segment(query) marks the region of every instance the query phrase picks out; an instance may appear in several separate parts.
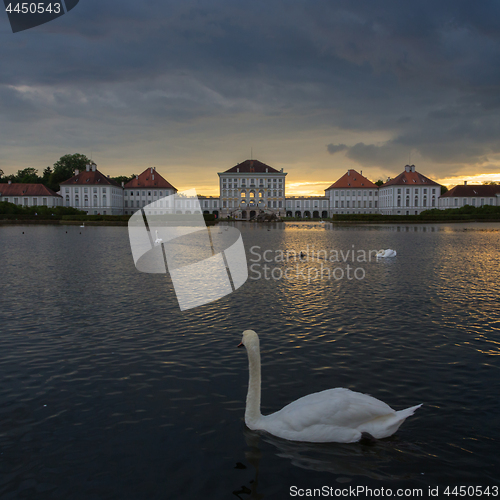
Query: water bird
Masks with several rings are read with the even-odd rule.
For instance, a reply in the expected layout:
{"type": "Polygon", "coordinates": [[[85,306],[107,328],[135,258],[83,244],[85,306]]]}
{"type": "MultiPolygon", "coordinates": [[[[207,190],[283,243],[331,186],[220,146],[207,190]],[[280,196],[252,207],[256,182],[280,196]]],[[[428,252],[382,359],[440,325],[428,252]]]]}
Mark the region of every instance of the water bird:
{"type": "Polygon", "coordinates": [[[156,246],[161,245],[161,243],[164,241],[160,238],[159,237],[157,229],[155,232],[156,234],[156,238],[154,242],[155,247],[156,246]]]}
{"type": "Polygon", "coordinates": [[[400,411],[395,411],[385,403],[371,396],[342,388],[335,388],[307,395],[289,404],[277,412],[265,416],[261,415],[260,407],[261,399],[261,370],[259,337],[255,331],[246,330],[238,347],[246,346],[249,364],[249,381],[245,413],[245,423],[249,429],[265,431],[277,437],[293,441],[316,442],[331,442],[350,443],[359,441],[385,438],[395,433],[406,418],[412,415],[421,405],[417,405],[400,411]]]}
{"type": "Polygon", "coordinates": [[[84,221],[80,227],[82,228],[86,227],[84,225],[84,221]]]}
{"type": "Polygon", "coordinates": [[[376,255],[377,258],[381,258],[394,257],[398,254],[397,253],[395,250],[391,249],[388,249],[384,250],[379,250],[376,255]]]}

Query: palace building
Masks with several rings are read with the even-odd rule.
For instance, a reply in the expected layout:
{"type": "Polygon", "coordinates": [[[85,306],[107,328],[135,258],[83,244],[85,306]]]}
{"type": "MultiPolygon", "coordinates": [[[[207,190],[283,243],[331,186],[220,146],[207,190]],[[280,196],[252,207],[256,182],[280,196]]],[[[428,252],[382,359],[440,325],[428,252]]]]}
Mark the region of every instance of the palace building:
{"type": "Polygon", "coordinates": [[[60,194],[63,198],[64,206],[72,207],[82,210],[91,215],[123,215],[123,187],[113,180],[98,171],[95,162],[86,166],[86,170],[81,172],[77,169],[74,176],[60,184],[60,194]]]}
{"type": "Polygon", "coordinates": [[[379,187],[354,169],[350,169],[325,190],[325,196],[286,196],[286,172],[274,168],[258,160],[250,159],[218,173],[220,196],[198,196],[199,205],[187,200],[169,201],[164,198],[177,193],[177,189],[153,167],[149,167],[126,184],[121,185],[99,171],[95,163],[88,164],[85,171],[76,171],[73,177],[61,183],[59,194],[40,184],[0,184],[0,200],[26,206],[65,206],[77,208],[89,214],[115,215],[132,214],[144,207],[155,213],[190,213],[194,210],[224,218],[230,217],[239,220],[249,220],[259,217],[274,219],[284,217],[317,218],[327,218],[337,214],[417,215],[423,211],[435,208],[443,209],[485,205],[500,206],[500,185],[466,185],[456,186],[441,196],[441,185],[415,170],[415,165],[406,165],[403,172],[379,187]]]}
{"type": "Polygon", "coordinates": [[[247,160],[219,174],[220,202],[221,217],[231,217],[239,219],[250,219],[261,212],[283,216],[285,215],[285,179],[287,174],[282,169],[279,171],[257,160],[247,160]]]}

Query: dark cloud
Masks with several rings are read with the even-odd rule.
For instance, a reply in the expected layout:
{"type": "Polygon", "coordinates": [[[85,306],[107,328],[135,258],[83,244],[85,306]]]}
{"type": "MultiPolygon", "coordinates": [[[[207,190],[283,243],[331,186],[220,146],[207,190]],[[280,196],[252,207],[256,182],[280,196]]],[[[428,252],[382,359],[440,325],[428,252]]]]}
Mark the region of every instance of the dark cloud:
{"type": "Polygon", "coordinates": [[[199,143],[200,130],[210,130],[211,137],[220,130],[219,142],[223,145],[229,122],[238,122],[240,135],[260,128],[269,137],[288,131],[323,131],[328,128],[359,135],[351,147],[334,140],[327,148],[330,154],[345,150],[348,158],[362,165],[400,169],[412,149],[426,162],[438,164],[444,174],[459,165],[474,164],[499,151],[500,75],[500,32],[497,28],[500,4],[489,0],[476,5],[464,0],[435,2],[426,1],[410,4],[388,0],[351,2],[270,0],[250,2],[185,0],[179,1],[86,0],[60,19],[15,35],[6,33],[0,51],[3,66],[0,75],[0,110],[7,122],[0,126],[5,142],[24,134],[49,143],[93,144],[95,149],[165,136],[182,129],[185,134],[197,134],[192,143],[199,143]],[[392,139],[373,144],[362,135],[374,131],[392,139]]]}
{"type": "Polygon", "coordinates": [[[335,145],[331,143],[327,145],[327,148],[328,152],[332,155],[338,152],[348,149],[348,148],[345,144],[341,144],[335,145]]]}

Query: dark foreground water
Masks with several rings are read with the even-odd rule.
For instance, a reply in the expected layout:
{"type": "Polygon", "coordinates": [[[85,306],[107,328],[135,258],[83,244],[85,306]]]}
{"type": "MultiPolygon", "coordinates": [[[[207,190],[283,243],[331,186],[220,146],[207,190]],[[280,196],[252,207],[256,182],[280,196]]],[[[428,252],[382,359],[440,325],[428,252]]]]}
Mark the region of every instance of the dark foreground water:
{"type": "Polygon", "coordinates": [[[480,486],[494,498],[500,484],[500,369],[500,225],[369,226],[348,228],[299,223],[284,225],[244,225],[240,227],[252,268],[247,283],[234,293],[210,304],[180,313],[169,276],[142,274],[134,269],[126,228],[0,226],[0,498],[76,499],[288,499],[301,489],[326,487],[367,498],[370,487],[373,496],[408,488],[414,497],[438,487],[439,498],[458,498],[459,490],[446,497],[446,486],[480,486]],[[368,393],[399,409],[422,402],[424,406],[405,422],[396,435],[373,444],[298,444],[247,431],[243,419],[248,376],[246,352],[236,347],[245,328],[260,333],[263,365],[263,413],[273,412],[302,395],[337,386],[368,393]],[[350,260],[350,280],[346,262],[328,262],[322,259],[280,261],[278,250],[305,251],[312,255],[319,250],[350,260]],[[394,247],[399,255],[390,261],[362,261],[363,251],[394,247]],[[263,257],[274,260],[263,267],[263,257]],[[347,251],[355,250],[355,263],[347,251]],[[328,280],[327,268],[336,274],[328,280]]]}

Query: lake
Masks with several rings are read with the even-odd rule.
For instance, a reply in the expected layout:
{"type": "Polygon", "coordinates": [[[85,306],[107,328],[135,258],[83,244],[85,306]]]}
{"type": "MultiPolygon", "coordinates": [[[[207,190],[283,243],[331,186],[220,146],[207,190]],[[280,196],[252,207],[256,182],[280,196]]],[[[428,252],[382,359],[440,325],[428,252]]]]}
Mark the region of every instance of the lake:
{"type": "Polygon", "coordinates": [[[498,497],[500,461],[500,397],[500,224],[420,224],[344,226],[300,222],[268,224],[235,224],[242,234],[250,268],[247,282],[233,293],[217,301],[181,312],[168,274],[144,274],[134,268],[126,227],[0,226],[0,499],[287,499],[300,489],[329,488],[336,490],[361,487],[359,497],[369,496],[364,491],[419,489],[427,499],[430,487],[444,499],[446,486],[480,486],[498,497]],[[262,360],[262,414],[271,413],[301,396],[333,387],[344,387],[380,398],[397,410],[424,403],[392,437],[370,444],[314,444],[290,442],[248,430],[243,424],[249,367],[245,350],[236,348],[245,329],[254,329],[260,336],[262,360]],[[390,259],[368,259],[369,250],[397,249],[397,257],[390,259]],[[309,257],[295,260],[292,253],[302,251],[309,257]]]}

